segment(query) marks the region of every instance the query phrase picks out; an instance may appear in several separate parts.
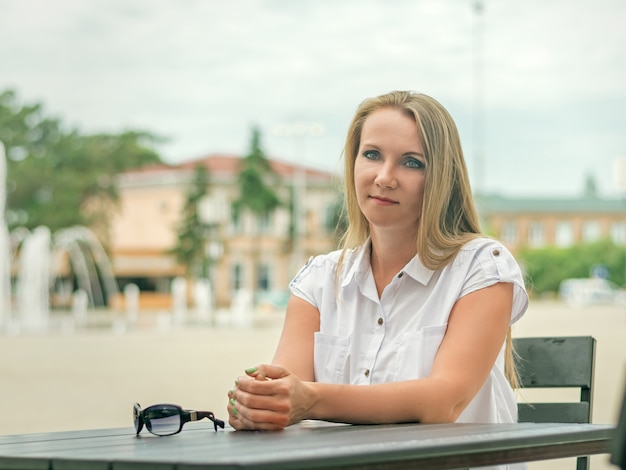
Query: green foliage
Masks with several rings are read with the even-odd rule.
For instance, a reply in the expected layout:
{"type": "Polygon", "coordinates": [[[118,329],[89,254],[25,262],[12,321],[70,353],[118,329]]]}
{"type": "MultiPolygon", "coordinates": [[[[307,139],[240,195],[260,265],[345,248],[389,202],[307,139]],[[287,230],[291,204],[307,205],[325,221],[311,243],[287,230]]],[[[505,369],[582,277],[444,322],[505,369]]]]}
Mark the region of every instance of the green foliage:
{"type": "Polygon", "coordinates": [[[242,167],[238,176],[239,189],[239,197],[233,204],[233,209],[237,213],[246,208],[258,215],[268,214],[273,211],[281,205],[281,201],[273,189],[278,181],[278,176],[273,170],[260,145],[260,132],[257,128],[253,128],[252,137],[249,153],[244,158],[242,162],[242,167]]]}
{"type": "Polygon", "coordinates": [[[177,230],[178,235],[177,244],[170,252],[176,256],[178,262],[186,266],[188,277],[206,277],[208,273],[208,262],[206,254],[206,242],[210,227],[200,219],[199,204],[207,194],[210,186],[210,176],[206,166],[198,164],[195,169],[193,179],[189,189],[182,213],[182,218],[177,230]]]}
{"type": "Polygon", "coordinates": [[[40,225],[47,225],[53,231],[73,225],[83,225],[106,228],[110,213],[118,198],[114,180],[115,176],[127,169],[161,161],[160,156],[149,147],[160,139],[148,133],[136,131],[126,131],[119,134],[101,134],[85,135],[76,130],[65,131],[58,119],[44,117],[41,104],[19,105],[15,92],[10,90],[0,93],[0,139],[6,147],[8,173],[7,208],[9,228],[21,225],[31,229],[40,225]]]}
{"type": "Polygon", "coordinates": [[[331,212],[327,218],[327,225],[326,229],[330,232],[333,232],[334,238],[337,245],[345,233],[348,226],[348,220],[345,208],[343,195],[341,195],[329,210],[331,212]]]}
{"type": "Polygon", "coordinates": [[[525,270],[528,288],[537,294],[541,294],[558,291],[561,281],[568,278],[588,278],[594,266],[602,265],[609,269],[609,280],[620,286],[626,285],[626,247],[617,245],[608,239],[593,243],[576,245],[566,248],[559,248],[549,247],[538,249],[522,249],[517,255],[518,260],[525,270]]]}

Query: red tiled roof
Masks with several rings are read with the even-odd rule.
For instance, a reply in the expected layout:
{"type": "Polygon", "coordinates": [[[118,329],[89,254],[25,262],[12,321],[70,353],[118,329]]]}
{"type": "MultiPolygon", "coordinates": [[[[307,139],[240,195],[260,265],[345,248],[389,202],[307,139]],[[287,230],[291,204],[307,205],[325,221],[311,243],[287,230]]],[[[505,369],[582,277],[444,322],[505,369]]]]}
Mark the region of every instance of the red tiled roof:
{"type": "MultiPolygon", "coordinates": [[[[230,154],[210,154],[203,157],[186,161],[176,165],[162,164],[153,164],[127,171],[127,173],[141,174],[152,173],[157,173],[180,170],[190,170],[194,168],[198,165],[205,165],[210,174],[219,174],[234,175],[238,173],[243,159],[238,156],[230,154]]],[[[335,176],[330,172],[292,164],[291,163],[275,160],[270,160],[270,163],[275,172],[281,177],[285,178],[292,177],[299,170],[304,169],[305,173],[308,178],[321,179],[331,179],[335,176]]]]}

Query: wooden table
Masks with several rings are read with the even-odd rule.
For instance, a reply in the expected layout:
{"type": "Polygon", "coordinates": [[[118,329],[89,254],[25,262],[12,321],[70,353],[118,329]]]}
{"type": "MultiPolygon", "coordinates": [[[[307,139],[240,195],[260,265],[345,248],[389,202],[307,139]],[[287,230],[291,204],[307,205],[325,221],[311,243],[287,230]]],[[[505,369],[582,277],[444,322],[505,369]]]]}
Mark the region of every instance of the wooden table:
{"type": "Polygon", "coordinates": [[[155,437],[144,430],[138,438],[131,428],[0,436],[0,469],[123,469],[154,469],[243,468],[266,469],[295,468],[304,469],[336,467],[365,468],[405,468],[410,464],[423,468],[442,469],[559,458],[606,453],[615,428],[608,425],[580,424],[457,424],[423,425],[418,424],[354,426],[311,421],[307,421],[278,432],[236,432],[229,429],[215,433],[209,422],[188,423],[180,434],[168,437],[155,437]]]}

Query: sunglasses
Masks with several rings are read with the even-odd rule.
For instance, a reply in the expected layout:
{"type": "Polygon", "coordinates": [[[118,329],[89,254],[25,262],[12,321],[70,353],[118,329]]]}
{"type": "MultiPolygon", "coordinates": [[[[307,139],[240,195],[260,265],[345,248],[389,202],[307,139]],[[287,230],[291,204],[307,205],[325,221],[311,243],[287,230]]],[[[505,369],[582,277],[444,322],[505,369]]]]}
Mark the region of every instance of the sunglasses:
{"type": "Polygon", "coordinates": [[[217,419],[212,412],[188,410],[184,410],[179,406],[171,404],[161,404],[153,405],[143,410],[139,404],[135,403],[133,407],[133,418],[137,436],[142,431],[144,424],[149,432],[158,436],[169,436],[179,433],[182,429],[184,424],[191,421],[198,421],[204,418],[210,419],[214,425],[215,431],[225,426],[224,421],[217,419]]]}

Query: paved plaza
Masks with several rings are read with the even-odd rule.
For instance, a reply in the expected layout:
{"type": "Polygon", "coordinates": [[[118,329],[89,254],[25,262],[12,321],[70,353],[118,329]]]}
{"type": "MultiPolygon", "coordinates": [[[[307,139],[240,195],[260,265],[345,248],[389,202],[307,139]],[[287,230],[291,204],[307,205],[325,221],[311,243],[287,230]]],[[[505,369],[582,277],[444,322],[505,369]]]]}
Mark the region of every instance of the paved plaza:
{"type": "MultiPolygon", "coordinates": [[[[214,411],[218,417],[226,418],[226,393],[244,369],[271,360],[281,330],[282,312],[266,312],[256,317],[254,327],[214,326],[167,326],[154,314],[141,312],[140,327],[126,329],[101,326],[75,330],[53,329],[45,333],[27,333],[0,336],[0,383],[3,398],[0,402],[0,434],[9,434],[131,426],[131,404],[136,401],[145,406],[161,402],[177,403],[184,407],[214,411]]],[[[572,308],[558,302],[534,301],[523,320],[514,328],[514,336],[548,336],[591,335],[597,339],[597,350],[593,423],[612,423],[616,421],[621,390],[626,382],[626,306],[600,306],[572,308]]],[[[574,468],[573,462],[533,464],[532,468],[574,468]]],[[[606,463],[606,456],[592,457],[592,469],[612,468],[606,463]]]]}

